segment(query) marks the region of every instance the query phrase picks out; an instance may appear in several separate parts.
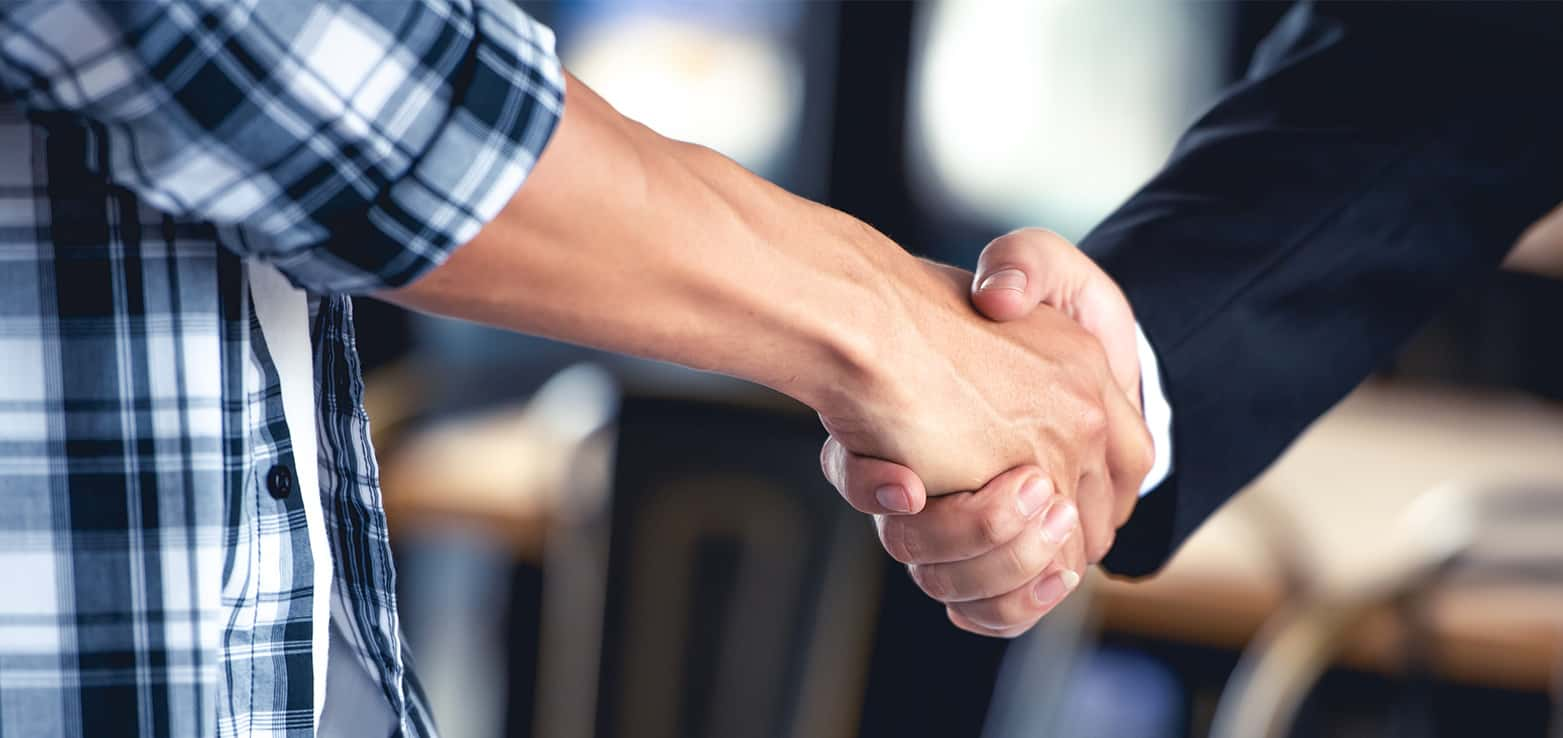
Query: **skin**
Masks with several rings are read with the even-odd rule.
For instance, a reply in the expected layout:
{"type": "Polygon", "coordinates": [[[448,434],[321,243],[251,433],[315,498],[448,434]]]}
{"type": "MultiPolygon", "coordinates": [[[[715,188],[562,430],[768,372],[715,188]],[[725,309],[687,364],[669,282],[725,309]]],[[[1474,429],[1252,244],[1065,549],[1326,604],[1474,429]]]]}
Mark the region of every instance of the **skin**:
{"type": "MultiPolygon", "coordinates": [[[[1056,502],[1043,514],[1023,515],[1024,478],[1042,471],[1031,465],[1010,470],[973,492],[929,499],[915,472],[907,467],[851,453],[831,439],[826,442],[821,464],[827,477],[853,507],[874,516],[883,546],[892,557],[908,566],[909,572],[929,596],[946,604],[951,621],[960,628],[983,635],[1011,637],[1024,633],[1061,600],[1055,593],[1072,591],[1079,579],[1069,576],[1100,560],[1111,547],[1116,530],[1128,521],[1138,497],[1139,473],[1134,488],[1079,485],[1074,495],[1056,502]],[[1038,555],[1038,540],[1047,541],[1065,526],[1054,514],[1079,520],[1079,531],[1057,548],[1054,556],[1038,555]],[[888,486],[907,491],[907,504],[894,508],[884,505],[878,492],[888,486]]],[[[984,249],[971,285],[971,302],[988,318],[1000,321],[1023,319],[1040,306],[1050,306],[1070,316],[1101,340],[1116,382],[1138,409],[1140,379],[1134,316],[1120,289],[1092,260],[1059,236],[1040,229],[1022,229],[995,240],[984,249]]]]}
{"type": "Polygon", "coordinates": [[[1560,205],[1531,227],[1521,236],[1503,264],[1506,270],[1529,273],[1554,279],[1563,278],[1563,205],[1560,205]]]}
{"type": "MultiPolygon", "coordinates": [[[[415,283],[381,296],[406,307],[740,377],[786,393],[817,410],[842,458],[887,462],[916,479],[917,507],[928,495],[974,490],[950,497],[951,521],[976,508],[992,509],[947,550],[886,519],[880,531],[929,588],[963,600],[950,617],[1002,625],[1036,609],[1012,589],[993,597],[983,574],[942,566],[1008,542],[1027,572],[1039,565],[1074,582],[1095,545],[1091,537],[1071,534],[1073,502],[1132,495],[1153,459],[1147,431],[1100,343],[1065,311],[1042,307],[1003,324],[979,318],[968,303],[972,274],[916,259],[861,221],[776,188],[709,149],[668,139],[620,115],[578,80],[567,76],[566,105],[559,127],[527,181],[495,219],[443,264],[415,283]],[[1048,511],[1059,510],[1050,538],[1014,539],[1027,521],[1049,520],[1048,511]],[[1001,476],[1002,485],[988,484],[998,472],[1019,467],[1026,472],[1001,476]]],[[[999,572],[1001,558],[972,565],[999,572]]],[[[898,492],[908,510],[914,496],[908,486],[898,492]]]]}
{"type": "MultiPolygon", "coordinates": [[[[821,461],[827,476],[853,507],[875,516],[885,550],[905,564],[928,595],[947,604],[952,622],[961,628],[985,635],[1012,636],[1025,632],[1053,606],[1034,602],[1028,607],[974,609],[970,595],[1003,591],[1011,604],[1021,600],[1027,586],[1034,586],[1080,562],[1067,544],[1051,562],[1029,556],[1030,544],[1044,528],[1044,516],[991,521],[1018,501],[1021,487],[1014,480],[1036,470],[1029,467],[1009,471],[973,493],[929,500],[911,469],[883,461],[857,456],[828,441],[821,461]],[[875,493],[888,484],[907,491],[906,503],[893,508],[884,505],[875,493]],[[1007,532],[984,545],[974,544],[970,531],[983,528],[1007,532]],[[941,580],[930,586],[927,572],[937,566],[941,580]],[[991,565],[996,558],[1013,563],[1009,569],[991,565]]],[[[1138,400],[1139,370],[1133,312],[1119,288],[1095,263],[1062,238],[1040,229],[1024,229],[997,239],[984,250],[972,286],[972,303],[988,318],[999,321],[1020,319],[1041,304],[1069,314],[1101,340],[1118,383],[1138,400]]],[[[1551,277],[1563,276],[1563,209],[1561,205],[1528,229],[1516,243],[1504,263],[1505,269],[1551,277]]],[[[1110,547],[1114,531],[1129,519],[1138,495],[1121,494],[1077,499],[1086,547],[1083,558],[1095,564],[1110,547]]]]}

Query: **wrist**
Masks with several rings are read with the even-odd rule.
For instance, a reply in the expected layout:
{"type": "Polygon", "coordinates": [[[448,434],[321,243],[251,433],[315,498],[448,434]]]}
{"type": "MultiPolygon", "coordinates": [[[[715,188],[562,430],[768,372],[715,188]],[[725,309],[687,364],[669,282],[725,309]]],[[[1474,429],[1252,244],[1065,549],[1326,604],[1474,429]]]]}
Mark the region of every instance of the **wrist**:
{"type": "Polygon", "coordinates": [[[845,407],[881,391],[886,379],[881,347],[900,321],[891,284],[917,266],[917,260],[876,230],[844,213],[799,197],[757,178],[714,151],[694,145],[663,141],[657,147],[677,163],[667,168],[690,174],[679,179],[693,183],[695,195],[681,199],[700,203],[709,226],[703,236],[727,246],[704,260],[683,262],[680,291],[689,299],[689,306],[718,319],[675,352],[674,361],[756,382],[786,394],[817,410],[845,407]]]}
{"type": "Polygon", "coordinates": [[[790,386],[777,388],[823,413],[890,405],[902,393],[900,387],[906,367],[896,368],[915,353],[908,349],[923,342],[916,337],[910,312],[921,304],[919,281],[927,279],[924,264],[882,234],[852,217],[824,207],[807,204],[823,222],[823,230],[834,243],[834,271],[819,276],[834,294],[834,309],[810,315],[807,341],[822,360],[789,366],[790,386]]]}
{"type": "Polygon", "coordinates": [[[889,459],[913,458],[909,451],[894,442],[901,435],[889,430],[918,424],[924,415],[930,388],[946,387],[953,368],[939,347],[964,327],[970,312],[965,291],[971,279],[968,273],[915,258],[855,220],[857,227],[889,247],[889,251],[879,252],[877,244],[868,243],[866,251],[876,264],[866,279],[856,280],[864,291],[853,319],[835,321],[849,329],[834,335],[839,367],[830,381],[816,388],[803,402],[818,410],[828,430],[854,452],[889,459]]]}

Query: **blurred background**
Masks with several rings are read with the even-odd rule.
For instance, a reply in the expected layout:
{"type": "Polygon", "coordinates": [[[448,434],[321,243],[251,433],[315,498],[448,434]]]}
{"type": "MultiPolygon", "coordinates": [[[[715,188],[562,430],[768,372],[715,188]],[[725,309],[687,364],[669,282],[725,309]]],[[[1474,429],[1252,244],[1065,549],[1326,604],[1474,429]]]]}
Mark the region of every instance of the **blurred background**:
{"type": "MultiPolygon", "coordinates": [[[[1137,584],[1094,577],[1027,637],[1006,643],[961,634],[878,547],[870,525],[819,479],[816,454],[823,435],[811,413],[763,390],[719,378],[408,313],[364,299],[358,303],[359,343],[396,547],[404,627],[439,721],[449,738],[1023,736],[1557,736],[1563,613],[1563,357],[1550,316],[1563,315],[1563,289],[1546,277],[1510,273],[1472,289],[1195,537],[1161,576],[1137,584]]],[[[985,241],[1013,227],[1040,224],[1077,239],[1158,168],[1179,134],[1240,72],[1287,3],[1167,2],[1152,0],[835,2],[621,1],[522,4],[557,32],[564,63],[625,113],[668,135],[709,145],[791,190],[859,216],[915,252],[970,268],[985,241]]]]}

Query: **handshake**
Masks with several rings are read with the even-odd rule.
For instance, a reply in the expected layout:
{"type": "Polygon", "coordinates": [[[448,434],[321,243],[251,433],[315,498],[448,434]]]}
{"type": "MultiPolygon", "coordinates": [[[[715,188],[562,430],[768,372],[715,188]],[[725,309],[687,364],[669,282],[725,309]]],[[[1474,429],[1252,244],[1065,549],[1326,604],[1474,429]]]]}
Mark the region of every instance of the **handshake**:
{"type": "Polygon", "coordinates": [[[959,628],[986,636],[1013,637],[1025,632],[1077,586],[1086,566],[1101,561],[1112,545],[1116,529],[1127,521],[1155,455],[1142,415],[1137,330],[1130,306],[1116,284],[1088,257],[1053,233],[1029,228],[998,238],[982,252],[977,274],[926,262],[925,293],[905,295],[903,307],[912,319],[893,330],[882,352],[859,361],[866,389],[814,404],[830,436],[820,455],[825,475],[855,509],[873,515],[882,544],[929,596],[946,604],[948,618],[959,628]]]}
{"type": "Polygon", "coordinates": [[[856,509],[875,514],[882,542],[961,628],[992,636],[1018,636],[1077,585],[1086,566],[1102,559],[1128,517],[1155,456],[1141,413],[1137,329],[1129,304],[1115,283],[1075,246],[1044,230],[1021,230],[999,238],[984,250],[977,275],[918,260],[866,223],[773,186],[709,149],[673,141],[624,118],[571,77],[567,108],[552,142],[509,205],[439,268],[384,297],[410,308],[734,376],[776,389],[817,410],[830,436],[822,455],[826,475],[856,509]]]}

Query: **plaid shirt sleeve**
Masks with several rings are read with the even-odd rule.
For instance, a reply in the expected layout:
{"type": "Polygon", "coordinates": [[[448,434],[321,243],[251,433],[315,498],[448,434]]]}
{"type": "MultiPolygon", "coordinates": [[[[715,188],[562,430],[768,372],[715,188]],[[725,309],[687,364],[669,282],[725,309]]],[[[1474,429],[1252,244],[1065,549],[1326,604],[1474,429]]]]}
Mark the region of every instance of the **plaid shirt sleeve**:
{"type": "Polygon", "coordinates": [[[35,116],[63,114],[84,118],[97,140],[103,174],[176,218],[216,223],[226,247],[273,264],[299,286],[318,293],[364,292],[406,284],[438,264],[497,214],[525,179],[555,127],[563,102],[563,82],[551,32],[506,0],[430,0],[236,3],[229,0],[164,0],[157,2],[43,0],[0,4],[0,85],[35,116]]]}

